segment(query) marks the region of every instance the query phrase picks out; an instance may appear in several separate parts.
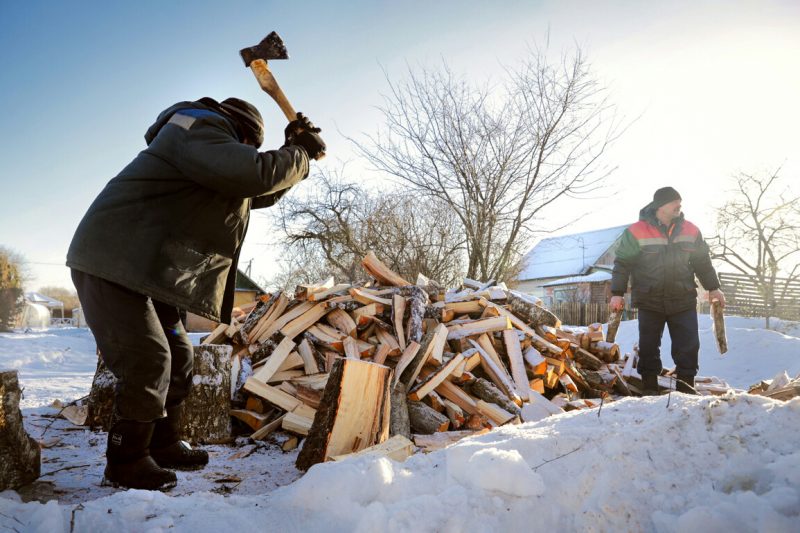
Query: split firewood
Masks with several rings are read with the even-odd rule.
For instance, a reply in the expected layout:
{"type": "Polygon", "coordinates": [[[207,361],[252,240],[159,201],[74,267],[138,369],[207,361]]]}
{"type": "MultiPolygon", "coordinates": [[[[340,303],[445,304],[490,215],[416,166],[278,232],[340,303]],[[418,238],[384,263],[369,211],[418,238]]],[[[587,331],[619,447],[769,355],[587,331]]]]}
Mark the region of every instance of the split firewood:
{"type": "Polygon", "coordinates": [[[476,405],[479,412],[485,416],[487,416],[494,425],[503,425],[517,418],[517,415],[511,413],[503,409],[499,406],[493,403],[488,403],[482,400],[477,400],[476,405]]]}
{"type": "Polygon", "coordinates": [[[436,391],[444,397],[460,407],[464,412],[471,414],[478,414],[476,399],[471,396],[460,387],[457,386],[450,381],[446,380],[436,388],[436,391]]]}
{"type": "Polygon", "coordinates": [[[255,431],[259,430],[269,422],[269,417],[263,414],[243,409],[230,409],[230,415],[246,424],[255,431]]]}
{"type": "Polygon", "coordinates": [[[337,284],[328,289],[313,293],[308,296],[308,300],[313,302],[317,302],[322,301],[328,298],[333,295],[340,295],[347,292],[351,288],[351,284],[337,284]]]}
{"type": "Polygon", "coordinates": [[[417,354],[404,371],[399,379],[408,387],[412,387],[416,379],[425,363],[429,360],[433,360],[441,363],[441,357],[448,333],[447,327],[441,324],[435,329],[427,333],[417,354]]]}
{"type": "Polygon", "coordinates": [[[279,428],[280,428],[285,414],[280,416],[274,420],[263,426],[252,434],[251,434],[250,438],[254,440],[263,440],[273,432],[279,428]]]}
{"type": "Polygon", "coordinates": [[[423,452],[428,453],[445,448],[467,437],[479,435],[484,433],[489,430],[485,430],[481,425],[479,430],[472,430],[450,431],[431,434],[430,435],[416,434],[413,437],[414,444],[418,447],[422,449],[423,452]]]}
{"type": "Polygon", "coordinates": [[[352,453],[384,441],[389,437],[390,414],[390,387],[391,369],[368,362],[348,359],[340,359],[335,362],[329,376],[320,406],[303,447],[295,463],[299,469],[306,470],[314,464],[325,461],[331,456],[352,453]]]}
{"type": "Polygon", "coordinates": [[[399,294],[394,294],[392,300],[392,323],[394,327],[394,333],[397,339],[401,351],[406,349],[406,339],[404,325],[404,321],[406,306],[406,298],[399,294]]]}
{"type": "Polygon", "coordinates": [[[453,372],[464,359],[463,355],[459,353],[443,364],[434,372],[426,378],[426,380],[414,387],[409,394],[409,400],[419,401],[431,392],[453,372]]]}
{"type": "Polygon", "coordinates": [[[333,327],[347,335],[355,338],[357,326],[352,317],[346,312],[340,309],[334,309],[325,316],[325,320],[333,327]]]}
{"type": "Polygon", "coordinates": [[[265,383],[275,374],[295,347],[295,343],[287,336],[275,349],[270,356],[266,359],[266,363],[254,372],[253,377],[254,378],[265,383]]]}
{"type": "Polygon", "coordinates": [[[329,457],[332,460],[338,462],[354,457],[370,456],[385,457],[399,462],[403,461],[414,454],[414,444],[409,437],[401,435],[395,435],[383,443],[377,444],[355,453],[329,457]]]}
{"type": "Polygon", "coordinates": [[[296,287],[294,297],[298,300],[306,300],[311,294],[328,290],[334,286],[334,277],[330,277],[325,280],[317,283],[299,285],[296,287]]]}
{"type": "Polygon", "coordinates": [[[723,310],[718,300],[711,301],[712,329],[714,333],[719,353],[723,356],[727,351],[727,341],[723,310]]]}
{"type": "Polygon", "coordinates": [[[403,286],[408,286],[412,284],[387,267],[384,263],[379,260],[372,251],[369,251],[362,261],[362,265],[367,272],[374,278],[384,285],[403,286]]]}
{"type": "Polygon", "coordinates": [[[497,317],[471,321],[465,324],[451,326],[447,328],[448,332],[447,340],[451,340],[498,331],[509,330],[513,327],[508,317],[502,316],[497,317]]]}

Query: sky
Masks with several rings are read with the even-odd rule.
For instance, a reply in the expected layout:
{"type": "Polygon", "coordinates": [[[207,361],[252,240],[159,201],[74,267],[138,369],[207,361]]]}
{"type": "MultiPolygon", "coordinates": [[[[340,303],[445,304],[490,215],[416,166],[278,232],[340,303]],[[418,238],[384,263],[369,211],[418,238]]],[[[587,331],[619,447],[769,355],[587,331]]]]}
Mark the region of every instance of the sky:
{"type": "MultiPolygon", "coordinates": [[[[0,124],[0,244],[22,254],[29,268],[28,290],[52,284],[72,288],[64,258],[76,226],[100,189],[145,147],[143,134],[161,110],[178,101],[236,96],[256,103],[267,121],[265,149],[282,145],[285,119],[239,59],[238,49],[255,44],[273,29],[281,35],[292,59],[271,66],[292,104],[322,128],[329,156],[318,165],[337,169],[346,162],[349,177],[377,185],[385,179],[361,162],[347,139],[377,132],[382,122],[377,107],[388,89],[386,77],[400,82],[409,69],[448,63],[454,71],[476,83],[497,81],[535,46],[549,40],[551,50],[584,49],[595,74],[630,127],[606,155],[605,164],[618,168],[607,181],[602,199],[571,201],[553,210],[541,230],[571,224],[558,233],[571,233],[633,222],[656,188],[670,184],[682,193],[685,214],[707,234],[713,234],[714,208],[724,201],[730,177],[737,172],[764,173],[781,167],[784,180],[800,191],[800,150],[796,128],[800,118],[800,2],[679,1],[659,2],[568,0],[562,1],[320,2],[229,1],[163,2],[145,0],[134,3],[90,2],[3,2],[0,6],[0,99],[6,104],[0,124]]],[[[258,281],[271,277],[276,261],[275,234],[264,214],[253,218],[240,260],[258,281]]],[[[306,180],[291,194],[301,194],[314,180],[306,180]]]]}

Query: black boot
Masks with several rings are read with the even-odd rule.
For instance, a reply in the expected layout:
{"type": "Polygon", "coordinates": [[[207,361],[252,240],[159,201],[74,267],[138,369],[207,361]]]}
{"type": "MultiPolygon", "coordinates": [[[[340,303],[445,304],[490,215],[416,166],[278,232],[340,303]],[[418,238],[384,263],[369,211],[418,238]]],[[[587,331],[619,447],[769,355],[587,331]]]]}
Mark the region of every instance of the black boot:
{"type": "Polygon", "coordinates": [[[155,421],[155,428],[152,439],[150,454],[159,466],[184,470],[194,470],[202,468],[208,463],[208,454],[205,450],[193,449],[187,442],[180,440],[180,426],[182,405],[167,407],[167,417],[155,421]]]}
{"type": "Polygon", "coordinates": [[[106,456],[108,461],[105,469],[103,484],[119,487],[148,490],[167,490],[176,486],[177,480],[175,473],[158,466],[149,454],[148,447],[153,433],[154,423],[120,419],[114,422],[109,432],[106,456]]]}
{"type": "Polygon", "coordinates": [[[643,388],[642,392],[644,396],[654,396],[659,394],[658,379],[658,374],[643,374],[642,377],[643,388]]]}
{"type": "Polygon", "coordinates": [[[698,393],[694,387],[694,376],[684,376],[678,375],[677,377],[676,388],[677,392],[694,395],[698,395],[698,393]]]}

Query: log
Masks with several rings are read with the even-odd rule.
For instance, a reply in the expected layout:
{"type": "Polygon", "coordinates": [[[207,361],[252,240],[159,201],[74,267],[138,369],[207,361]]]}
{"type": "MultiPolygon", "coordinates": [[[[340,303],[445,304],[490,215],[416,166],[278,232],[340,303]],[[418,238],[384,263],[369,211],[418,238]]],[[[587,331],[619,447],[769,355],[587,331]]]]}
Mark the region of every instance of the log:
{"type": "Polygon", "coordinates": [[[391,436],[401,435],[407,438],[411,438],[411,430],[406,396],[407,394],[405,385],[398,383],[392,388],[391,395],[390,427],[389,434],[391,436]]]}
{"type": "Polygon", "coordinates": [[[596,357],[596,356],[580,347],[576,347],[573,351],[573,359],[584,368],[595,371],[600,369],[605,363],[596,357]]]}
{"type": "Polygon", "coordinates": [[[19,407],[22,392],[19,387],[18,374],[16,370],[0,371],[0,492],[9,489],[15,489],[34,481],[41,475],[41,454],[39,445],[36,440],[29,436],[24,427],[22,414],[19,407]]]}
{"type": "Polygon", "coordinates": [[[618,329],[619,328],[622,315],[622,311],[612,311],[609,316],[606,337],[606,342],[614,342],[615,340],[618,329]]]}
{"type": "Polygon", "coordinates": [[[715,335],[716,343],[720,354],[724,355],[728,349],[723,310],[717,299],[711,302],[712,329],[715,335]]]}
{"type": "Polygon", "coordinates": [[[407,305],[409,316],[405,330],[407,342],[415,342],[420,343],[423,337],[423,331],[422,326],[427,304],[429,300],[428,295],[423,289],[417,286],[412,286],[403,289],[402,293],[407,299],[407,305]]]}
{"type": "Polygon", "coordinates": [[[537,304],[532,300],[521,293],[514,291],[508,291],[507,303],[509,304],[511,312],[520,317],[530,326],[533,327],[540,325],[546,325],[555,328],[561,328],[561,322],[559,318],[551,312],[537,304]]]}
{"type": "Polygon", "coordinates": [[[489,381],[483,378],[477,378],[466,385],[470,393],[478,398],[487,402],[496,404],[508,412],[516,414],[519,412],[519,407],[512,401],[497,387],[489,381]]]}
{"type": "Polygon", "coordinates": [[[617,344],[604,341],[598,341],[591,344],[591,351],[597,354],[607,363],[611,363],[619,359],[620,350],[617,344]]]}
{"type": "Polygon", "coordinates": [[[479,413],[485,416],[496,425],[503,425],[515,419],[518,419],[517,415],[511,413],[505,410],[493,403],[488,403],[482,400],[477,400],[476,405],[479,413]]]}
{"type": "Polygon", "coordinates": [[[448,417],[438,412],[424,403],[416,401],[408,401],[408,411],[411,428],[415,433],[426,434],[430,434],[441,431],[445,431],[449,428],[450,421],[448,417]]]}
{"type": "Polygon", "coordinates": [[[302,470],[306,470],[315,464],[326,461],[331,456],[353,453],[388,440],[390,421],[390,382],[392,371],[388,367],[358,360],[339,359],[333,365],[320,406],[315,415],[313,424],[296,461],[296,466],[302,470]]]}

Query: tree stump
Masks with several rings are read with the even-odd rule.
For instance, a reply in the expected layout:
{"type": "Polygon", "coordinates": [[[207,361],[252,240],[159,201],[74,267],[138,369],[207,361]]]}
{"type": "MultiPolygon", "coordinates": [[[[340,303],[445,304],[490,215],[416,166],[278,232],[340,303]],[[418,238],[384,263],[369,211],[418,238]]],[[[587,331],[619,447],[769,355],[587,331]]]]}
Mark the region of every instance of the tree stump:
{"type": "Polygon", "coordinates": [[[39,444],[28,435],[24,428],[22,415],[19,406],[21,391],[19,387],[17,371],[1,371],[0,376],[0,490],[13,489],[32,482],[40,476],[40,466],[41,460],[39,444]]]}
{"type": "Polygon", "coordinates": [[[231,358],[233,347],[229,345],[194,345],[194,372],[192,388],[184,404],[182,422],[183,438],[191,442],[221,442],[230,438],[231,432],[230,407],[231,403],[231,358]]]}
{"type": "MultiPolygon", "coordinates": [[[[201,345],[194,347],[194,372],[192,388],[184,404],[182,422],[182,438],[191,442],[219,442],[227,440],[231,434],[230,408],[231,398],[231,363],[232,345],[201,345]]],[[[117,380],[103,362],[102,357],[98,357],[97,369],[89,396],[87,425],[108,431],[114,400],[114,390],[117,380]]]]}
{"type": "Polygon", "coordinates": [[[87,414],[86,425],[92,428],[102,428],[103,431],[108,431],[114,402],[114,391],[117,380],[105,364],[98,349],[98,357],[95,375],[93,379],[92,385],[87,403],[88,412],[87,414]]]}

